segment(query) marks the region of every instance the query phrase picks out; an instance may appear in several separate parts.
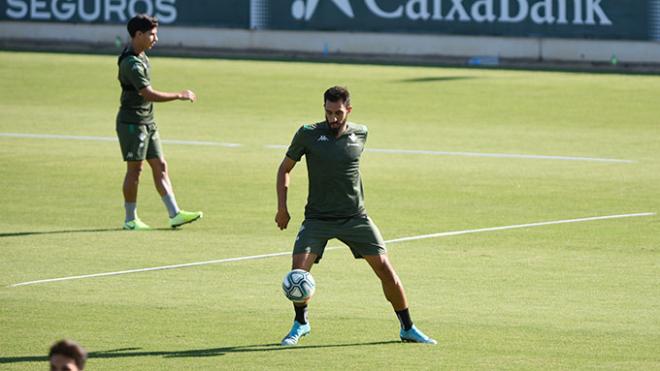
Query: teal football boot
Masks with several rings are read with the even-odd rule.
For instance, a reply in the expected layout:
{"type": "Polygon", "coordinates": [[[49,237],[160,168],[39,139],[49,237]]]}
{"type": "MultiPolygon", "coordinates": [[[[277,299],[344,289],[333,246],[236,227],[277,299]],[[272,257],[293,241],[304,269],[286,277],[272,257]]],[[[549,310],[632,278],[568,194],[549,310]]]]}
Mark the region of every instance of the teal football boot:
{"type": "Polygon", "coordinates": [[[288,334],[284,338],[281,342],[281,346],[290,346],[298,344],[299,339],[309,334],[311,330],[310,323],[305,324],[301,324],[294,320],[293,326],[288,334]]]}
{"type": "Polygon", "coordinates": [[[407,330],[401,329],[400,334],[400,339],[404,342],[411,342],[418,343],[433,344],[433,345],[437,344],[437,341],[427,336],[413,325],[410,329],[407,330]]]}

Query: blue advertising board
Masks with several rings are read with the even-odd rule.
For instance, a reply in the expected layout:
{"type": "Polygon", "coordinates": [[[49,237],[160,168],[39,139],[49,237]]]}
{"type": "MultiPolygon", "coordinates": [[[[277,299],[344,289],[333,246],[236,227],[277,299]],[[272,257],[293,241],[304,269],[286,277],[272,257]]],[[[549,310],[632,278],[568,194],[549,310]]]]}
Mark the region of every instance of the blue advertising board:
{"type": "Polygon", "coordinates": [[[248,0],[104,0],[0,0],[0,20],[51,22],[66,23],[123,24],[135,14],[144,13],[157,16],[161,24],[168,24],[186,26],[208,27],[249,28],[250,4],[248,0]]]}
{"type": "Polygon", "coordinates": [[[654,1],[590,0],[287,0],[264,0],[269,15],[262,28],[289,30],[334,30],[372,32],[391,32],[529,37],[550,37],[612,39],[648,39],[651,18],[648,5],[654,1]]]}
{"type": "Polygon", "coordinates": [[[443,34],[456,35],[487,35],[491,36],[647,40],[660,39],[660,0],[391,0],[0,0],[0,21],[24,21],[105,24],[124,23],[136,13],[147,13],[158,17],[161,23],[191,27],[214,27],[281,30],[443,34]]]}

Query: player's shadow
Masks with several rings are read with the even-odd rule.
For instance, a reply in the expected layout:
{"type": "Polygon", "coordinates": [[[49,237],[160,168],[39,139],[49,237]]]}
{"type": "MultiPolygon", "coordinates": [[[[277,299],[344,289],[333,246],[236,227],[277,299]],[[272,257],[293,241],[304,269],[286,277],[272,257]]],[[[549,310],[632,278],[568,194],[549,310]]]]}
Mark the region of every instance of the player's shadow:
{"type": "MultiPolygon", "coordinates": [[[[228,353],[243,353],[260,352],[283,351],[293,351],[307,349],[334,348],[385,345],[399,343],[402,341],[394,340],[388,341],[338,344],[290,346],[290,347],[281,346],[279,343],[255,345],[222,347],[181,351],[138,351],[142,348],[124,348],[104,351],[88,352],[88,358],[93,359],[107,359],[137,357],[189,358],[200,357],[211,357],[222,356],[228,353]]],[[[45,356],[24,356],[20,357],[0,357],[0,364],[4,364],[30,362],[45,362],[49,359],[45,356]]]]}
{"type": "Polygon", "coordinates": [[[411,83],[416,83],[437,82],[447,82],[464,80],[468,80],[478,78],[473,76],[429,76],[423,77],[406,79],[400,80],[400,82],[411,83]]]}
{"type": "MultiPolygon", "coordinates": [[[[30,236],[43,235],[64,234],[87,233],[114,232],[124,231],[122,228],[108,228],[104,229],[98,228],[100,229],[89,229],[67,230],[40,231],[11,232],[5,233],[0,233],[0,238],[13,237],[19,237],[30,236]]],[[[149,231],[166,231],[177,230],[172,228],[153,228],[149,231]]]]}

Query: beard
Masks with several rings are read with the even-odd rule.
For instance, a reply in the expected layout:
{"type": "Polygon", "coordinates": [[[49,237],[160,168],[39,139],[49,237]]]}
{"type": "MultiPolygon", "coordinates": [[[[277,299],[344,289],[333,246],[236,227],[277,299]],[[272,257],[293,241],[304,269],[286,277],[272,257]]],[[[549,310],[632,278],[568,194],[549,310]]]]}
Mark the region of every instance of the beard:
{"type": "Polygon", "coordinates": [[[328,122],[328,127],[330,131],[335,137],[339,134],[340,130],[344,127],[347,121],[348,120],[345,120],[339,123],[334,124],[330,124],[326,119],[327,124],[328,122]]]}

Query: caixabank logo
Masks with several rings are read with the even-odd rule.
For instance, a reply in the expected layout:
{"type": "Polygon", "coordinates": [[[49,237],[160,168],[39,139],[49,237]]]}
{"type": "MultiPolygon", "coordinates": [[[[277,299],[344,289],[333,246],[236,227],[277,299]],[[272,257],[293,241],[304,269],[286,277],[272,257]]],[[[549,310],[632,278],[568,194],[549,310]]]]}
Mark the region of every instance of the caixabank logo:
{"type": "Polygon", "coordinates": [[[291,7],[291,16],[298,21],[309,22],[321,17],[335,17],[328,4],[330,4],[347,18],[359,22],[372,18],[384,20],[403,20],[417,22],[435,22],[516,23],[531,22],[535,24],[549,24],[610,26],[614,23],[603,4],[609,0],[293,0],[291,7]],[[321,14],[315,15],[319,9],[321,14]],[[358,8],[357,14],[354,8],[358,8]]]}
{"type": "Polygon", "coordinates": [[[366,32],[423,33],[472,35],[486,35],[524,37],[545,37],[611,39],[656,39],[651,30],[654,24],[659,24],[660,12],[653,12],[660,0],[623,1],[619,0],[287,0],[262,0],[270,3],[268,28],[279,29],[366,32]]]}

